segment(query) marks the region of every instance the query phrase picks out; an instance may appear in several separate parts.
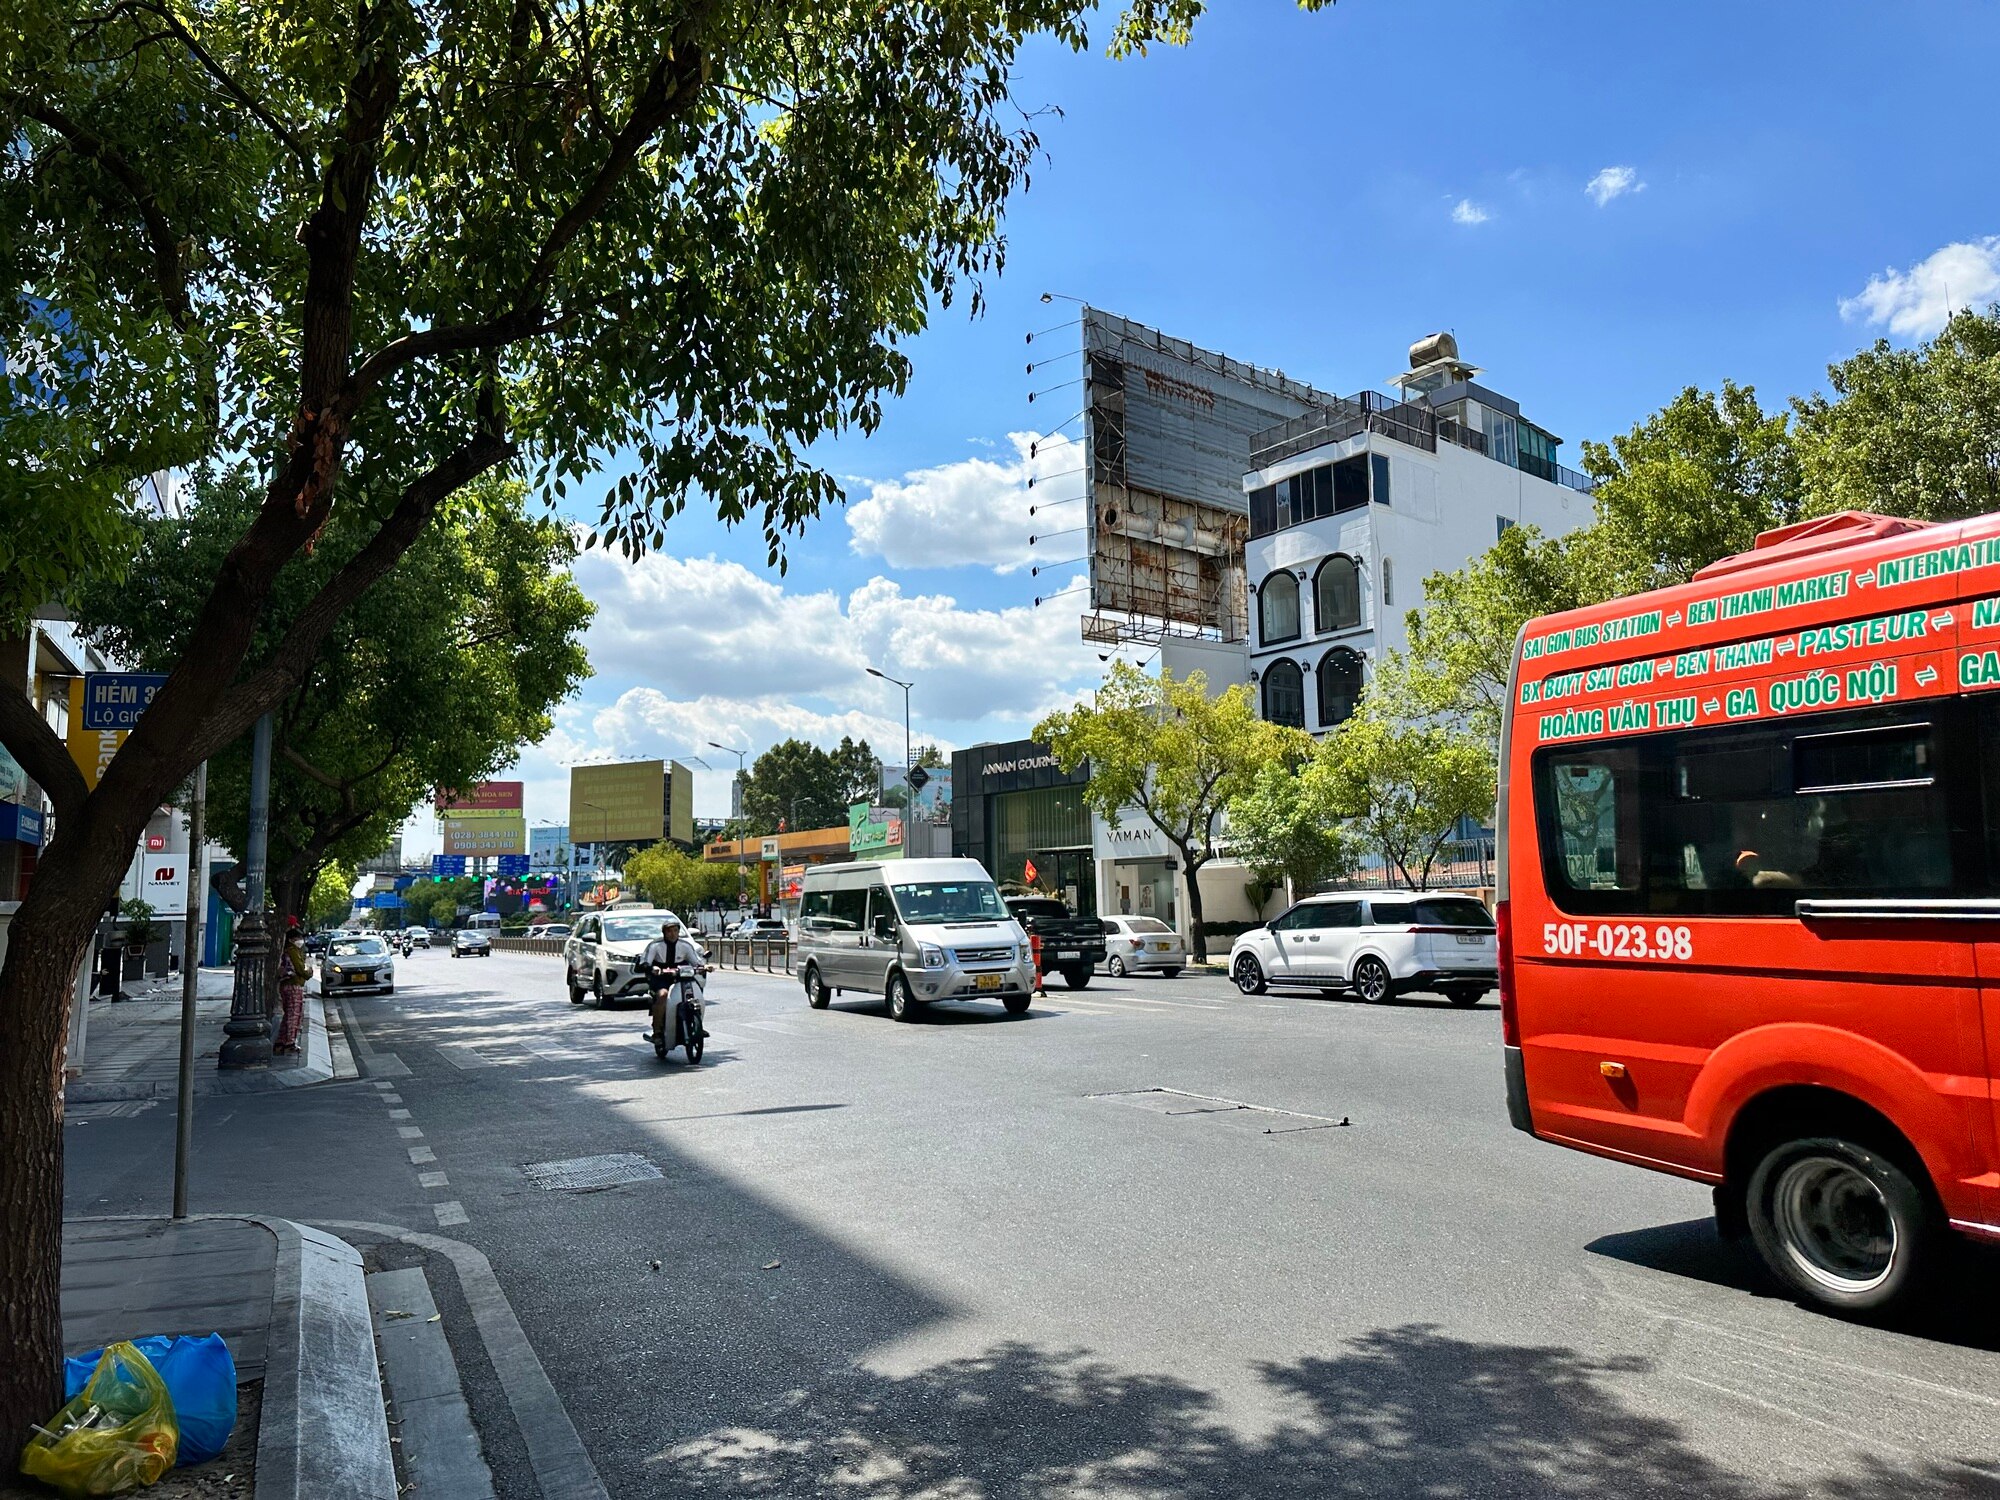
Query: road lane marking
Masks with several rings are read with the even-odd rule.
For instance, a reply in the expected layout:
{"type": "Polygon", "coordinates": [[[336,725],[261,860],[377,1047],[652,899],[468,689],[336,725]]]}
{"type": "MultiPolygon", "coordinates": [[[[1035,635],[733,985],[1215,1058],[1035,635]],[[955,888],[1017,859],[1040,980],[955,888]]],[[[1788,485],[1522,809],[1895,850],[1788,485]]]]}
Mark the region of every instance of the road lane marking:
{"type": "Polygon", "coordinates": [[[436,1050],[451,1064],[461,1070],[494,1066],[493,1061],[476,1052],[468,1043],[439,1043],[436,1050]]]}
{"type": "Polygon", "coordinates": [[[384,1093],[381,1097],[381,1101],[387,1105],[401,1105],[403,1101],[400,1095],[396,1093],[384,1093]]]}
{"type": "Polygon", "coordinates": [[[388,1118],[393,1121],[406,1121],[412,1119],[412,1112],[406,1108],[388,1110],[388,1118]]]}
{"type": "Polygon", "coordinates": [[[432,1205],[438,1227],[449,1227],[469,1222],[469,1216],[458,1200],[448,1200],[432,1205]]]}
{"type": "Polygon", "coordinates": [[[441,1170],[418,1173],[418,1180],[421,1187],[428,1189],[443,1187],[448,1185],[447,1174],[441,1170]]]}
{"type": "Polygon", "coordinates": [[[427,1146],[410,1148],[408,1153],[411,1163],[415,1165],[435,1162],[437,1158],[433,1149],[427,1146]]]}
{"type": "Polygon", "coordinates": [[[410,1125],[402,1125],[397,1127],[399,1135],[405,1140],[417,1140],[424,1138],[424,1133],[421,1128],[410,1125]]]}

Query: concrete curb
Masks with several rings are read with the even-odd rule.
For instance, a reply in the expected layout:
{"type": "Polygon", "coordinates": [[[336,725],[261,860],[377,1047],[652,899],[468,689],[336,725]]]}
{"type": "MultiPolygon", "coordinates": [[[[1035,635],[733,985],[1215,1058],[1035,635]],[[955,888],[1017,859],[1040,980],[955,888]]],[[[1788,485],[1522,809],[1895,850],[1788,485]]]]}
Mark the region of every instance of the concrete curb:
{"type": "Polygon", "coordinates": [[[530,1462],[543,1495],[564,1500],[609,1500],[607,1493],[561,1400],[514,1313],[486,1256],[470,1244],[389,1224],[330,1220],[335,1228],[401,1241],[444,1256],[452,1262],[478,1331],[529,1455],[530,1462]]]}
{"type": "MultiPolygon", "coordinates": [[[[196,1097],[275,1092],[333,1081],[337,1076],[322,998],[308,990],[305,1007],[303,1052],[297,1065],[267,1066],[225,1072],[212,1066],[198,1064],[193,1086],[196,1097]]],[[[70,1081],[63,1092],[67,1103],[87,1103],[176,1098],[179,1090],[176,1078],[145,1080],[70,1081]]]]}
{"type": "Polygon", "coordinates": [[[397,1489],[361,1256],[351,1245],[323,1231],[287,1220],[253,1217],[278,1236],[278,1252],[258,1448],[256,1495],[265,1500],[396,1500],[397,1489]]]}

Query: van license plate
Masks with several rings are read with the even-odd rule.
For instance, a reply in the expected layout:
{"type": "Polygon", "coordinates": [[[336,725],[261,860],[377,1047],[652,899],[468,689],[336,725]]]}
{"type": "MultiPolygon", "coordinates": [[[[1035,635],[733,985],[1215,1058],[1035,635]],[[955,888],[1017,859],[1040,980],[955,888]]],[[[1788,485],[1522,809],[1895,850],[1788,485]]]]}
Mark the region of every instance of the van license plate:
{"type": "Polygon", "coordinates": [[[1460,934],[1455,937],[1458,944],[1468,946],[1481,946],[1486,940],[1482,935],[1460,934]]]}
{"type": "Polygon", "coordinates": [[[976,985],[979,990],[984,991],[998,990],[1002,987],[1004,976],[1000,974],[984,974],[976,976],[976,985]]]}

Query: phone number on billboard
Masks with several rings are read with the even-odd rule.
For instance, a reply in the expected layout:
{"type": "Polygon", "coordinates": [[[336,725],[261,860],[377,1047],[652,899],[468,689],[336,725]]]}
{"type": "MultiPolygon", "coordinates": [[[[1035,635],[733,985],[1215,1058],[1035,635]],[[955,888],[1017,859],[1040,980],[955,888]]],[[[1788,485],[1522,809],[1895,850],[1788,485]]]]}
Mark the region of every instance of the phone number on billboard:
{"type": "Polygon", "coordinates": [[[1543,924],[1544,952],[1556,956],[1580,956],[1587,953],[1600,958],[1626,958],[1689,961],[1692,957],[1692,932],[1687,926],[1573,922],[1543,924]]]}

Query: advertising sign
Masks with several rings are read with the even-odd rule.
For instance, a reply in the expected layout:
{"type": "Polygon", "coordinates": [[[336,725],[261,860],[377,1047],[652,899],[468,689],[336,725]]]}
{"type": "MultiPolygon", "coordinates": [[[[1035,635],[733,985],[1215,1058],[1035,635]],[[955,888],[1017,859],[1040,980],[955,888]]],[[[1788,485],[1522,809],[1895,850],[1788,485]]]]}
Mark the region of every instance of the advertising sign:
{"type": "Polygon", "coordinates": [[[482,813],[467,817],[453,813],[445,816],[442,822],[444,850],[445,854],[481,857],[527,854],[527,828],[524,820],[518,813],[510,818],[490,816],[482,813]]]}
{"type": "Polygon", "coordinates": [[[450,796],[441,790],[436,795],[436,809],[441,816],[489,814],[503,817],[521,815],[524,805],[524,782],[516,780],[479,782],[456,796],[450,796]]]}
{"type": "Polygon", "coordinates": [[[949,767],[930,767],[925,769],[928,779],[912,798],[910,818],[911,823],[947,828],[951,825],[953,793],[953,773],[949,767]]]}
{"type": "Polygon", "coordinates": [[[12,841],[39,847],[43,840],[43,817],[39,811],[11,801],[0,801],[0,841],[12,841]]]}
{"type": "Polygon", "coordinates": [[[83,728],[92,731],[115,730],[128,732],[133,729],[159,689],[167,680],[166,674],[128,672],[124,673],[89,673],[83,678],[83,728]]]}
{"type": "Polygon", "coordinates": [[[856,803],[849,807],[849,849],[851,854],[881,857],[893,853],[899,854],[903,843],[902,813],[899,809],[856,803]]]}
{"type": "Polygon", "coordinates": [[[151,905],[156,916],[184,916],[186,912],[186,891],[187,871],[184,856],[177,854],[146,854],[141,856],[137,897],[151,905]]]}
{"type": "Polygon", "coordinates": [[[760,861],[776,863],[780,858],[780,839],[776,836],[763,836],[760,842],[760,861]]]}
{"type": "Polygon", "coordinates": [[[528,851],[531,867],[539,869],[561,868],[568,865],[570,857],[567,825],[538,825],[530,828],[528,851]]]}
{"type": "Polygon", "coordinates": [[[0,745],[0,801],[23,802],[26,797],[29,780],[24,769],[4,747],[0,745]]]}
{"type": "Polygon", "coordinates": [[[84,724],[85,679],[73,679],[69,685],[67,745],[72,758],[81,771],[88,786],[94,790],[109,763],[125,739],[127,730],[89,730],[84,724]]]}
{"type": "Polygon", "coordinates": [[[592,842],[656,841],[665,836],[666,763],[660,759],[637,762],[573,767],[570,776],[569,826],[575,839],[592,842]]]}

